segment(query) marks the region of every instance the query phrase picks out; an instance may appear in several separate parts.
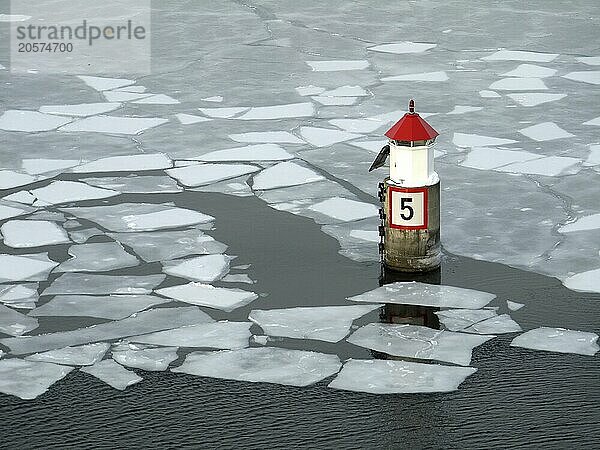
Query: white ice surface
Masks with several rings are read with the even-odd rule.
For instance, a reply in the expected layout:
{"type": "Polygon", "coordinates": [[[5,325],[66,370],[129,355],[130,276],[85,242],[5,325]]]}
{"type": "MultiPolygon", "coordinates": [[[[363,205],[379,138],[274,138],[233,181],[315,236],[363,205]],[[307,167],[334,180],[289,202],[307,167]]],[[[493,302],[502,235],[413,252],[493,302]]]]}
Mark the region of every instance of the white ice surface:
{"type": "Polygon", "coordinates": [[[600,228],[600,213],[577,218],[579,219],[571,223],[564,225],[557,230],[561,233],[567,233],[580,231],[591,230],[600,228]]]}
{"type": "Polygon", "coordinates": [[[576,166],[581,162],[579,159],[569,157],[549,156],[550,157],[541,158],[523,162],[511,164],[494,169],[494,170],[502,172],[520,173],[537,175],[552,176],[556,176],[566,171],[576,170],[576,166]]]}
{"type": "Polygon", "coordinates": [[[112,350],[112,358],[118,363],[124,366],[141,369],[147,371],[164,371],[168,368],[169,364],[178,358],[177,353],[177,347],[162,347],[160,348],[132,349],[119,351],[112,350]]]}
{"type": "Polygon", "coordinates": [[[32,183],[36,181],[36,178],[30,175],[17,172],[10,170],[0,170],[0,189],[10,189],[32,183]]]}
{"type": "Polygon", "coordinates": [[[14,14],[0,14],[0,22],[19,22],[26,21],[32,18],[31,17],[31,16],[26,15],[14,14]]]}
{"type": "Polygon", "coordinates": [[[576,59],[581,62],[588,65],[600,65],[600,56],[596,56],[594,57],[577,57],[576,59]]]}
{"type": "Polygon", "coordinates": [[[584,166],[593,166],[600,165],[600,145],[591,145],[589,146],[590,150],[587,160],[584,162],[584,166]]]}
{"type": "Polygon", "coordinates": [[[413,81],[436,82],[443,82],[448,80],[449,78],[445,71],[435,71],[437,72],[416,73],[384,77],[381,78],[381,81],[413,81]]]}
{"type": "Polygon", "coordinates": [[[491,61],[504,61],[508,60],[517,61],[545,62],[549,62],[554,60],[559,54],[542,53],[526,51],[504,50],[500,50],[490,55],[486,56],[480,59],[491,61]]]}
{"type": "Polygon", "coordinates": [[[219,95],[220,96],[213,96],[200,99],[203,101],[210,102],[214,102],[219,103],[223,101],[224,99],[223,97],[219,95]]]}
{"type": "Polygon", "coordinates": [[[195,305],[198,305],[221,310],[228,312],[248,304],[259,297],[256,293],[232,288],[215,287],[211,285],[197,282],[191,282],[191,283],[164,288],[156,290],[156,293],[175,300],[195,305]]]}
{"type": "Polygon", "coordinates": [[[72,169],[72,172],[77,173],[110,172],[116,172],[129,171],[133,172],[149,170],[155,170],[171,168],[172,164],[171,160],[163,153],[149,154],[141,154],[109,157],[96,160],[79,166],[72,169]]]}
{"type": "Polygon", "coordinates": [[[70,240],[65,230],[54,222],[33,220],[11,220],[4,223],[0,228],[3,238],[4,244],[10,247],[17,248],[27,248],[50,245],[69,243],[70,240]]]}
{"type": "Polygon", "coordinates": [[[583,272],[570,276],[563,280],[564,286],[574,291],[591,292],[600,293],[600,268],[583,272]]]}
{"type": "Polygon", "coordinates": [[[372,204],[339,197],[335,197],[312,205],[309,209],[320,213],[341,221],[353,221],[363,219],[369,217],[373,217],[378,215],[378,207],[372,204]]]}
{"type": "Polygon", "coordinates": [[[11,131],[36,132],[53,130],[71,122],[71,118],[45,114],[36,111],[18,110],[6,110],[0,117],[0,130],[11,131]]]}
{"type": "Polygon", "coordinates": [[[38,320],[18,312],[0,303],[0,332],[12,336],[20,336],[28,332],[38,328],[38,320]]]}
{"type": "Polygon", "coordinates": [[[307,386],[313,384],[338,372],[341,366],[338,356],[314,352],[267,347],[249,348],[235,350],[229,350],[211,353],[198,352],[190,353],[183,364],[171,371],[207,377],[253,382],[263,382],[294,386],[307,386]]]}
{"type": "Polygon", "coordinates": [[[98,114],[101,114],[113,111],[119,108],[122,104],[118,103],[83,103],[81,104],[55,105],[48,105],[42,106],[38,109],[41,113],[70,116],[82,117],[86,117],[98,114]]]}
{"type": "Polygon", "coordinates": [[[229,271],[229,267],[230,257],[220,254],[198,256],[184,260],[176,260],[163,263],[163,272],[170,275],[194,281],[207,283],[211,283],[220,279],[229,271]]]}
{"type": "Polygon", "coordinates": [[[221,279],[221,281],[226,282],[235,283],[252,284],[256,283],[246,274],[229,274],[227,275],[221,279]]]}
{"type": "MultiPolygon", "coordinates": [[[[211,152],[205,154],[194,158],[201,161],[213,162],[222,161],[220,162],[231,161],[279,161],[293,159],[293,155],[289,153],[279,145],[272,143],[265,143],[261,144],[250,145],[211,152]]],[[[192,167],[203,167],[201,165],[192,167]]]]}
{"type": "Polygon", "coordinates": [[[497,316],[495,309],[451,309],[449,310],[444,310],[435,312],[443,326],[451,331],[461,331],[477,323],[487,319],[492,318],[497,316]]]}
{"type": "Polygon", "coordinates": [[[122,87],[118,88],[115,88],[114,91],[124,92],[139,93],[143,93],[147,91],[147,87],[140,85],[129,85],[127,86],[122,87]]]}
{"type": "Polygon", "coordinates": [[[258,174],[253,177],[253,190],[267,190],[282,187],[299,185],[324,180],[324,177],[318,174],[312,170],[299,165],[293,162],[282,162],[268,168],[264,169],[258,174]]]}
{"type": "Polygon", "coordinates": [[[59,264],[48,259],[47,256],[43,257],[39,255],[16,255],[0,254],[0,282],[29,281],[46,280],[49,272],[59,264]]]}
{"type": "Polygon", "coordinates": [[[94,200],[112,197],[118,195],[119,192],[111,190],[90,186],[84,183],[72,181],[64,181],[54,181],[47,186],[31,190],[31,194],[37,198],[36,204],[47,205],[52,205],[82,201],[87,200],[94,200]]]}
{"type": "Polygon", "coordinates": [[[566,97],[568,94],[541,93],[516,93],[514,94],[507,94],[507,96],[523,106],[527,107],[531,107],[550,102],[556,101],[566,97]]]}
{"type": "MultiPolygon", "coordinates": [[[[367,118],[365,119],[334,119],[329,121],[329,123],[348,132],[355,133],[371,133],[387,124],[385,121],[377,120],[373,118],[367,118]]],[[[376,149],[377,153],[387,141],[383,140],[384,141],[375,141],[384,143],[376,149]]],[[[355,140],[349,144],[360,146],[355,140]]]]}
{"type": "Polygon", "coordinates": [[[88,228],[80,230],[69,231],[69,235],[72,241],[79,244],[87,242],[91,237],[96,236],[103,236],[104,234],[102,231],[96,228],[88,228]]]}
{"type": "Polygon", "coordinates": [[[563,77],[574,81],[578,81],[590,84],[599,85],[600,83],[600,71],[584,71],[580,72],[571,72],[563,76],[563,77]]]}
{"type": "Polygon", "coordinates": [[[59,131],[72,132],[94,132],[114,134],[137,135],[148,129],[167,123],[169,119],[157,118],[125,117],[98,115],[79,120],[61,127],[59,131]]]}
{"type": "Polygon", "coordinates": [[[108,102],[128,102],[136,100],[145,98],[151,96],[152,94],[142,92],[124,91],[119,90],[117,91],[104,91],[103,94],[105,98],[108,102]]]}
{"type": "Polygon", "coordinates": [[[325,91],[325,88],[312,85],[307,85],[309,86],[300,86],[295,88],[295,89],[300,96],[307,96],[318,95],[325,91]]]}
{"type": "Polygon", "coordinates": [[[499,138],[479,135],[475,134],[457,133],[455,132],[453,135],[453,142],[455,146],[462,147],[473,147],[496,146],[506,145],[518,142],[510,139],[499,138]]]}
{"type": "Polygon", "coordinates": [[[148,294],[164,280],[166,276],[162,274],[144,275],[139,276],[117,275],[104,275],[81,273],[64,273],[57,278],[43,291],[43,295],[70,294],[88,294],[92,295],[113,294],[148,294]]]}
{"type": "Polygon", "coordinates": [[[76,347],[68,347],[30,355],[25,358],[25,360],[51,363],[72,366],[87,366],[95,364],[102,359],[111,345],[107,343],[94,343],[76,347]]]}
{"type": "Polygon", "coordinates": [[[313,71],[322,72],[340,71],[359,70],[365,69],[370,66],[368,60],[327,60],[323,61],[305,61],[311,67],[313,71]]]}
{"type": "Polygon", "coordinates": [[[44,393],[49,389],[51,385],[65,377],[74,368],[54,364],[39,362],[27,361],[20,359],[13,358],[0,360],[0,392],[5,394],[17,396],[22,399],[33,399],[44,393]]]}
{"type": "Polygon", "coordinates": [[[41,158],[39,159],[23,159],[22,164],[23,170],[29,174],[36,175],[48,172],[59,171],[73,167],[80,164],[81,160],[72,160],[50,159],[41,158]]]}
{"type": "Polygon", "coordinates": [[[140,176],[132,174],[127,176],[119,177],[84,178],[79,180],[93,186],[108,189],[122,193],[173,193],[183,191],[183,188],[178,185],[176,181],[166,175],[150,176],[140,176]]]}
{"type": "Polygon", "coordinates": [[[132,103],[141,104],[151,104],[168,105],[179,104],[180,101],[170,96],[163,94],[154,94],[156,95],[151,95],[135,101],[132,103]]]}
{"type": "Polygon", "coordinates": [[[340,97],[324,96],[318,95],[320,96],[316,96],[310,97],[315,101],[325,106],[347,106],[354,105],[358,99],[357,97],[340,97]]]}
{"type": "Polygon", "coordinates": [[[353,230],[350,232],[350,236],[354,238],[370,242],[379,242],[380,240],[380,236],[378,231],[360,230],[353,230]]]}
{"type": "Polygon", "coordinates": [[[227,137],[237,142],[244,143],[280,143],[303,144],[304,142],[288,131],[262,131],[260,132],[252,132],[236,134],[231,134],[227,137]]]}
{"type": "Polygon", "coordinates": [[[515,302],[508,300],[507,301],[507,308],[512,311],[516,311],[519,310],[525,306],[524,304],[515,302]]]}
{"type": "Polygon", "coordinates": [[[325,91],[320,94],[320,97],[356,97],[369,96],[369,92],[362,87],[357,85],[345,85],[337,88],[325,91]]]}
{"type": "Polygon", "coordinates": [[[459,385],[469,376],[475,373],[477,369],[469,367],[452,367],[433,364],[427,364],[404,361],[388,360],[359,360],[351,359],[346,362],[338,375],[328,386],[330,388],[375,394],[425,393],[436,392],[448,392],[457,390],[459,385]]]}
{"type": "Polygon", "coordinates": [[[125,318],[135,313],[149,308],[153,306],[169,302],[169,300],[157,296],[145,295],[112,295],[108,296],[92,295],[57,295],[48,302],[38,307],[29,313],[30,316],[38,317],[43,316],[55,316],[66,317],[70,316],[81,317],[95,317],[116,320],[125,318]]]}
{"type": "Polygon", "coordinates": [[[478,111],[483,109],[483,107],[466,106],[460,105],[456,105],[453,110],[447,113],[449,115],[454,115],[465,114],[465,113],[478,111]]]}
{"type": "Polygon", "coordinates": [[[258,107],[252,107],[249,111],[238,117],[238,119],[245,120],[257,120],[278,119],[304,117],[312,117],[315,112],[315,108],[312,102],[301,102],[303,103],[298,103],[258,107]]]}
{"type": "Polygon", "coordinates": [[[484,170],[489,170],[509,164],[537,159],[541,158],[541,155],[523,151],[501,150],[496,148],[484,147],[474,147],[469,153],[460,165],[466,167],[484,170]]]}
{"type": "Polygon", "coordinates": [[[421,53],[431,49],[438,45],[435,43],[426,43],[405,41],[403,42],[377,45],[372,47],[367,47],[367,50],[378,52],[398,54],[421,53]]]}
{"type": "Polygon", "coordinates": [[[32,205],[36,200],[35,196],[34,196],[28,191],[19,191],[4,197],[2,197],[3,200],[20,203],[28,205],[32,205]]]}
{"type": "Polygon", "coordinates": [[[386,303],[440,307],[458,308],[467,309],[478,309],[484,307],[496,297],[494,294],[475,290],[443,285],[435,285],[417,282],[397,282],[388,284],[355,296],[349,297],[349,300],[361,302],[386,303]]]}
{"type": "Polygon", "coordinates": [[[480,90],[479,93],[480,97],[485,98],[501,98],[501,95],[494,91],[488,90],[480,90]]]}
{"type": "Polygon", "coordinates": [[[127,341],[164,346],[189,347],[213,349],[224,349],[222,350],[245,348],[249,346],[249,342],[251,322],[237,322],[221,321],[223,322],[205,323],[199,324],[162,331],[142,336],[129,337],[127,341]]]}
{"type": "Polygon", "coordinates": [[[552,122],[544,122],[519,130],[519,134],[520,133],[534,140],[539,141],[547,141],[556,139],[569,138],[575,136],[572,134],[567,132],[554,123],[552,122]]]}
{"type": "Polygon", "coordinates": [[[26,283],[24,284],[5,285],[0,285],[0,302],[8,303],[21,300],[30,299],[37,300],[37,295],[38,283],[26,283]]]}
{"type": "Polygon", "coordinates": [[[592,119],[583,123],[583,125],[587,125],[600,126],[600,117],[598,117],[593,119],[592,119]]]}
{"type": "Polygon", "coordinates": [[[126,252],[122,246],[116,242],[104,242],[100,243],[94,243],[73,245],[69,247],[68,252],[71,258],[62,263],[54,272],[93,272],[108,271],[127,267],[131,267],[139,265],[137,258],[126,252]]]}
{"type": "Polygon", "coordinates": [[[209,184],[228,179],[237,177],[258,171],[260,167],[244,164],[199,164],[183,167],[173,168],[166,171],[170,176],[176,179],[185,186],[199,186],[209,184]]]}
{"type": "Polygon", "coordinates": [[[521,347],[536,350],[540,350],[563,353],[569,353],[592,356],[596,354],[600,349],[597,343],[598,335],[594,333],[572,330],[561,328],[540,327],[526,332],[514,338],[510,345],[514,347],[521,347]]]}
{"type": "Polygon", "coordinates": [[[347,306],[299,307],[294,308],[263,310],[252,310],[248,317],[253,322],[260,326],[266,335],[304,339],[311,339],[329,342],[337,342],[343,339],[349,332],[353,321],[374,310],[380,308],[380,305],[352,305],[347,306]]]}
{"type": "Polygon", "coordinates": [[[470,365],[472,349],[495,337],[436,330],[421,326],[401,324],[372,323],[358,329],[346,340],[350,343],[373,350],[394,356],[421,359],[443,361],[465,366],[470,365]]]}
{"type": "Polygon", "coordinates": [[[536,65],[528,64],[521,64],[514,69],[508,72],[502,74],[499,76],[508,77],[533,78],[543,78],[550,77],[556,74],[558,70],[536,65]]]}
{"type": "Polygon", "coordinates": [[[122,203],[117,205],[90,207],[62,208],[63,212],[94,222],[111,231],[120,232],[151,231],[169,228],[173,228],[206,223],[214,221],[213,217],[196,211],[167,205],[139,203],[122,203]]]}
{"type": "Polygon", "coordinates": [[[102,91],[119,88],[135,84],[134,80],[115,78],[102,77],[90,76],[78,76],[83,82],[94,89],[98,91],[102,91]]]}
{"type": "Polygon", "coordinates": [[[299,130],[301,135],[307,142],[316,147],[325,147],[337,143],[342,142],[361,137],[361,135],[333,129],[320,128],[314,127],[303,127],[299,130]]]}
{"type": "Polygon", "coordinates": [[[119,390],[123,390],[132,385],[142,381],[142,378],[137,375],[132,371],[127,370],[112,359],[107,359],[90,366],[81,368],[80,371],[90,374],[114,388],[119,390]]]}
{"type": "Polygon", "coordinates": [[[186,125],[198,123],[211,121],[212,119],[206,117],[194,115],[183,113],[179,113],[175,115],[177,119],[178,119],[181,124],[186,125]]]}
{"type": "Polygon", "coordinates": [[[493,82],[489,87],[489,89],[494,90],[517,91],[542,90],[548,89],[544,82],[538,78],[506,78],[493,82]]]}
{"type": "Polygon", "coordinates": [[[210,117],[215,118],[231,118],[249,109],[249,107],[221,107],[217,108],[198,108],[202,113],[210,117]]]}
{"type": "MultiPolygon", "coordinates": [[[[30,211],[25,209],[25,206],[21,207],[17,207],[17,205],[11,206],[4,204],[0,204],[0,221],[15,217],[17,217],[25,214],[30,211]]],[[[1,176],[1,171],[0,174],[1,176]]]]}
{"type": "Polygon", "coordinates": [[[205,322],[211,319],[197,307],[183,307],[181,308],[159,308],[141,312],[122,320],[103,323],[70,331],[64,331],[32,336],[0,339],[0,343],[8,347],[13,354],[21,354],[38,352],[66,347],[111,340],[137,335],[150,333],[205,322]]]}
{"type": "Polygon", "coordinates": [[[478,322],[464,330],[465,332],[481,334],[500,334],[520,332],[522,329],[519,324],[514,321],[507,313],[478,322]]]}

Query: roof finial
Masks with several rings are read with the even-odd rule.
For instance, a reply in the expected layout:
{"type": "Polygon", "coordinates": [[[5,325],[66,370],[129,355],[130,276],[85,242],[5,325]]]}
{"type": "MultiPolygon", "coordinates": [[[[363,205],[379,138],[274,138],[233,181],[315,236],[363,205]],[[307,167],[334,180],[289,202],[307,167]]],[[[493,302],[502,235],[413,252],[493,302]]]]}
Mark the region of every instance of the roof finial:
{"type": "Polygon", "coordinates": [[[415,104],[414,99],[410,99],[409,102],[409,113],[414,114],[415,112],[415,104]]]}

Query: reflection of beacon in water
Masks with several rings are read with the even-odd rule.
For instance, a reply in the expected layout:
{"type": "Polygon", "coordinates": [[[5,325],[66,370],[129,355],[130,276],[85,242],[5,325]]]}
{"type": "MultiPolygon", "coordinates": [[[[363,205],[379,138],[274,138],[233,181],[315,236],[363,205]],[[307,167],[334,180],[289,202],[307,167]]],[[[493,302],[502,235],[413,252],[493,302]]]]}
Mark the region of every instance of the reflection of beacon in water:
{"type": "Polygon", "coordinates": [[[426,272],[437,269],[441,263],[440,240],[440,187],[439,178],[434,169],[434,155],[432,146],[438,134],[430,125],[415,112],[414,101],[410,100],[408,113],[384,134],[390,139],[388,145],[384,146],[371,166],[370,171],[383,166],[389,155],[390,161],[389,177],[379,184],[379,198],[382,203],[380,234],[384,238],[379,250],[383,253],[383,262],[386,267],[394,270],[406,272],[426,272]]]}

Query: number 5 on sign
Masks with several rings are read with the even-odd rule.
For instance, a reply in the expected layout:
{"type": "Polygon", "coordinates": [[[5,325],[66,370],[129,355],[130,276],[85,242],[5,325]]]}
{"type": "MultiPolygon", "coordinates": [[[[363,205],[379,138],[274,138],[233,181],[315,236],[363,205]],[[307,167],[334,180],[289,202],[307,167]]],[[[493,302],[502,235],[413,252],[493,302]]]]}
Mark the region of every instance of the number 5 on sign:
{"type": "Polygon", "coordinates": [[[407,229],[411,230],[422,229],[427,229],[428,219],[427,188],[402,188],[389,186],[389,216],[391,220],[390,227],[398,229],[407,229]]]}

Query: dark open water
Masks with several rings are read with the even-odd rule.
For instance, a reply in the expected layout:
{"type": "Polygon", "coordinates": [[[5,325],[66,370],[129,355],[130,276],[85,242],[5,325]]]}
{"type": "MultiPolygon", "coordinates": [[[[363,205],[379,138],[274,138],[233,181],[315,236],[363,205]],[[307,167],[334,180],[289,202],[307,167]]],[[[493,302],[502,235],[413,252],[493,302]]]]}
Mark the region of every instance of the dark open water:
{"type": "MultiPolygon", "coordinates": [[[[0,394],[0,447],[7,449],[94,448],[242,448],[247,449],[344,448],[474,448],[557,448],[561,449],[600,448],[600,358],[532,351],[509,347],[511,336],[497,337],[475,350],[472,365],[480,369],[454,393],[377,396],[326,389],[329,379],[308,388],[300,388],[193,377],[182,374],[140,372],[145,380],[121,393],[82,372],[74,371],[33,402],[0,394]]],[[[175,195],[121,196],[118,201],[177,201],[178,206],[191,207],[218,217],[212,236],[230,245],[228,254],[241,255],[233,265],[251,263],[250,276],[258,281],[253,290],[270,294],[229,315],[210,310],[212,317],[243,320],[251,308],[343,304],[344,297],[378,287],[379,265],[355,263],[337,254],[338,242],[320,232],[319,227],[311,220],[270,209],[258,199],[189,192],[175,195]]],[[[510,314],[527,330],[541,325],[600,331],[600,296],[570,292],[555,279],[466,258],[446,256],[441,273],[442,283],[494,292],[499,297],[491,304],[505,307],[507,298],[527,305],[521,310],[510,314]]],[[[367,351],[348,344],[333,345],[314,341],[285,340],[270,344],[338,353],[342,357],[369,357],[367,351]]],[[[375,312],[362,322],[377,320],[375,312]]]]}

